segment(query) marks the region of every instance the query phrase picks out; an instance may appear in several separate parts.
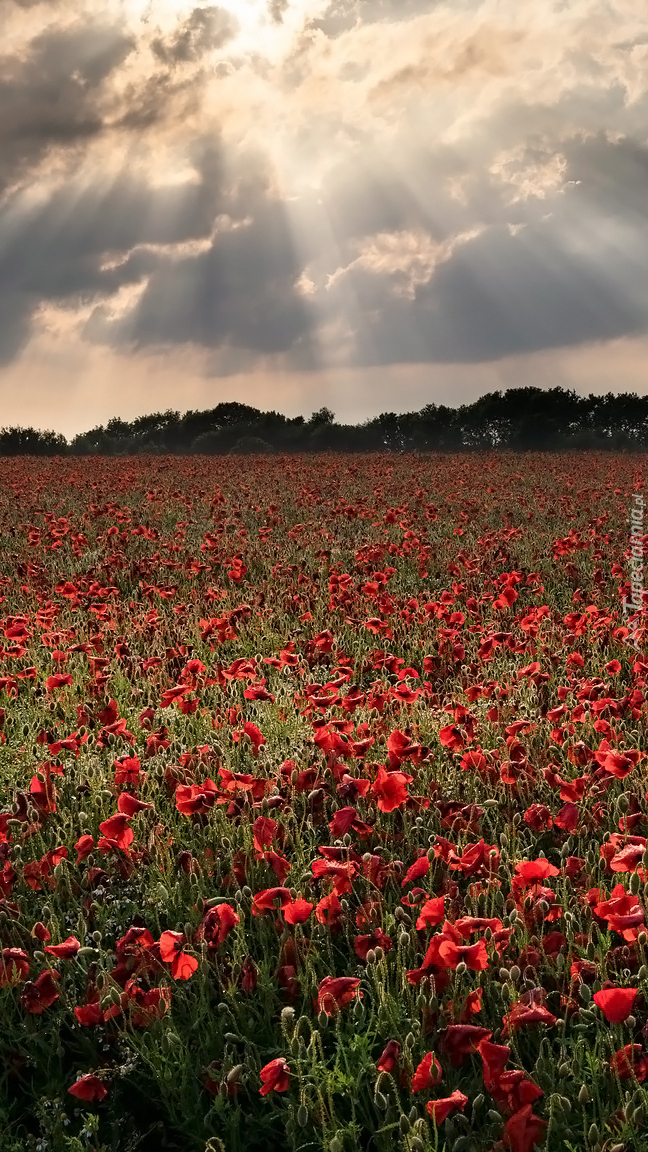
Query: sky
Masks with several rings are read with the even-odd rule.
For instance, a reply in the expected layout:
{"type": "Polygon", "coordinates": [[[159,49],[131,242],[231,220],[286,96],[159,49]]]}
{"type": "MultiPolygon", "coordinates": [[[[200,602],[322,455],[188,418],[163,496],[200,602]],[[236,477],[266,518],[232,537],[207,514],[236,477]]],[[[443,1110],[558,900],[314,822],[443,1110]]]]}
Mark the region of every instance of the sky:
{"type": "Polygon", "coordinates": [[[224,0],[219,5],[172,0],[0,0],[0,424],[52,428],[69,436],[116,416],[126,419],[165,409],[209,408],[232,399],[297,416],[329,405],[341,422],[357,422],[384,411],[407,412],[429,403],[462,404],[488,391],[524,385],[573,387],[580,394],[648,390],[648,12],[633,0],[451,0],[224,0]]]}

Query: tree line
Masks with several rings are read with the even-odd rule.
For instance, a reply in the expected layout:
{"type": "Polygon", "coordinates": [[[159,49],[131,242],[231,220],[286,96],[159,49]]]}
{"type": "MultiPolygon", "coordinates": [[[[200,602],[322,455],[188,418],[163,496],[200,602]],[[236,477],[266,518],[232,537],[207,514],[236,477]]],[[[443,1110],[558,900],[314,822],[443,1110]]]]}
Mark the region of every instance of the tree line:
{"type": "Polygon", "coordinates": [[[470,404],[455,408],[430,403],[418,411],[401,414],[387,412],[356,425],[337,423],[333,412],[324,406],[307,418],[287,416],[236,402],[224,402],[209,410],[180,412],[168,410],[125,421],[117,417],[68,441],[61,433],[9,426],[0,429],[0,455],[65,455],[204,454],[335,452],[405,452],[491,450],[569,450],[573,449],[648,450],[648,398],[633,393],[580,396],[570,389],[524,387],[489,393],[470,404]]]}

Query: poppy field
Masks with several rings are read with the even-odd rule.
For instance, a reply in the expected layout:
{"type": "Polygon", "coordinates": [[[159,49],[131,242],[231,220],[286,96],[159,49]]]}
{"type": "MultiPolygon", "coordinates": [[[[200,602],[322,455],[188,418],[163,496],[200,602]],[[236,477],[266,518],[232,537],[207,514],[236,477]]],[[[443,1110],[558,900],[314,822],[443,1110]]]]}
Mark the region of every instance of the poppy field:
{"type": "Polygon", "coordinates": [[[630,637],[621,597],[630,595],[630,512],[645,483],[645,457],[607,453],[59,458],[0,460],[0,1147],[3,1152],[152,1152],[164,1148],[188,1152],[560,1152],[637,1152],[648,1147],[648,833],[646,699],[648,644],[638,616],[630,637]]]}

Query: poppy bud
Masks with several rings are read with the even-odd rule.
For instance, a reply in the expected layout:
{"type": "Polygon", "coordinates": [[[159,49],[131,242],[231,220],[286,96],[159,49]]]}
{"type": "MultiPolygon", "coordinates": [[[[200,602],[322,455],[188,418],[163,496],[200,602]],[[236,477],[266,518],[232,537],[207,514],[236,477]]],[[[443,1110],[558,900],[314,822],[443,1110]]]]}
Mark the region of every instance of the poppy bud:
{"type": "Polygon", "coordinates": [[[587,984],[582,983],[579,990],[579,997],[582,1003],[585,1004],[589,1003],[592,997],[591,990],[587,984]]]}
{"type": "Polygon", "coordinates": [[[384,957],[384,951],[381,946],[377,946],[374,951],[375,951],[376,962],[382,961],[384,957]]]}
{"type": "Polygon", "coordinates": [[[588,1133],[588,1139],[591,1144],[595,1144],[599,1139],[599,1131],[597,1126],[594,1122],[590,1127],[588,1133]]]}
{"type": "Polygon", "coordinates": [[[484,1095],[480,1093],[480,1094],[475,1097],[472,1103],[472,1111],[473,1113],[479,1110],[483,1103],[485,1099],[484,1095]]]}
{"type": "Polygon", "coordinates": [[[368,949],[366,955],[366,961],[368,965],[370,965],[376,962],[376,952],[372,949],[368,949]]]}
{"type": "Polygon", "coordinates": [[[401,1134],[405,1136],[409,1133],[411,1125],[409,1119],[404,1114],[400,1116],[399,1127],[401,1134]]]}
{"type": "Polygon", "coordinates": [[[629,1015],[625,1022],[630,1030],[633,1030],[636,1026],[636,1019],[633,1015],[629,1015]]]}
{"type": "Polygon", "coordinates": [[[329,1152],[343,1152],[343,1147],[342,1143],[338,1137],[334,1136],[332,1140],[330,1141],[328,1146],[329,1152]]]}
{"type": "Polygon", "coordinates": [[[287,1006],[282,1009],[281,1016],[281,1021],[282,1029],[288,1031],[293,1029],[294,1025],[295,1011],[292,1006],[287,1006]]]}
{"type": "Polygon", "coordinates": [[[33,958],[38,963],[43,963],[45,960],[45,954],[39,950],[35,950],[33,954],[33,958]]]}
{"type": "Polygon", "coordinates": [[[521,971],[518,965],[513,965],[510,970],[510,978],[515,984],[519,981],[521,977],[521,971]]]}
{"type": "Polygon", "coordinates": [[[584,1083],[580,1089],[578,1095],[578,1100],[581,1106],[585,1106],[590,1100],[590,1094],[587,1087],[584,1083]]]}
{"type": "Polygon", "coordinates": [[[328,1026],[328,1015],[323,1008],[318,1015],[318,1024],[321,1030],[325,1030],[328,1026]]]}
{"type": "Polygon", "coordinates": [[[412,1152],[425,1152],[425,1144],[421,1138],[415,1135],[410,1142],[412,1152]]]}
{"type": "Polygon", "coordinates": [[[630,890],[633,895],[637,895],[640,889],[641,883],[639,875],[636,872],[631,875],[630,880],[629,886],[630,890]]]}
{"type": "Polygon", "coordinates": [[[382,1111],[386,1111],[388,1107],[388,1100],[380,1091],[376,1091],[374,1095],[374,1102],[377,1108],[378,1108],[382,1111]]]}
{"type": "Polygon", "coordinates": [[[296,1117],[298,1126],[302,1128],[306,1126],[308,1122],[309,1118],[309,1114],[307,1109],[304,1104],[300,1104],[297,1110],[296,1117]]]}
{"type": "Polygon", "coordinates": [[[462,976],[466,973],[467,969],[467,965],[464,961],[460,961],[456,967],[456,972],[458,976],[462,976]]]}

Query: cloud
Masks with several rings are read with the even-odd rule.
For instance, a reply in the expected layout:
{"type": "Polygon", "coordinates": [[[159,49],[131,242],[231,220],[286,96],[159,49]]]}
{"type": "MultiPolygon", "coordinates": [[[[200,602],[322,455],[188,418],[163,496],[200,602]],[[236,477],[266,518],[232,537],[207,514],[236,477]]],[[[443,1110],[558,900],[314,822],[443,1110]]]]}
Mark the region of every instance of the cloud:
{"type": "Polygon", "coordinates": [[[62,30],[55,27],[32,38],[25,55],[6,55],[0,59],[0,193],[41,161],[53,147],[69,148],[86,144],[100,134],[104,127],[103,99],[107,80],[135,49],[135,38],[109,25],[95,23],[62,30]]]}
{"type": "Polygon", "coordinates": [[[327,279],[326,287],[329,291],[341,277],[347,275],[355,269],[367,271],[376,276],[388,277],[394,294],[411,300],[415,299],[418,288],[429,283],[437,267],[451,258],[457,247],[475,238],[480,233],[478,228],[437,242],[427,233],[414,231],[380,232],[359,242],[359,255],[348,265],[337,268],[327,279]]]}
{"type": "Polygon", "coordinates": [[[238,29],[238,22],[230,12],[217,6],[210,6],[202,8],[195,7],[187,18],[167,38],[156,36],[152,41],[152,50],[157,59],[172,66],[200,60],[205,54],[221,47],[234,37],[238,29]]]}
{"type": "Polygon", "coordinates": [[[284,15],[289,7],[289,0],[268,0],[268,11],[271,18],[275,23],[282,23],[284,15]]]}
{"type": "Polygon", "coordinates": [[[0,62],[0,364],[14,362],[45,327],[55,338],[142,358],[166,350],[203,357],[203,371],[219,376],[266,372],[366,371],[401,364],[489,364],[607,341],[642,338],[648,315],[648,150],[646,146],[648,21],[630,0],[614,0],[604,9],[589,0],[560,5],[541,0],[531,9],[490,0],[450,3],[422,0],[258,0],[244,10],[229,0],[159,17],[109,0],[81,19],[68,0],[41,7],[30,0],[0,0],[10,28],[0,62]]]}

